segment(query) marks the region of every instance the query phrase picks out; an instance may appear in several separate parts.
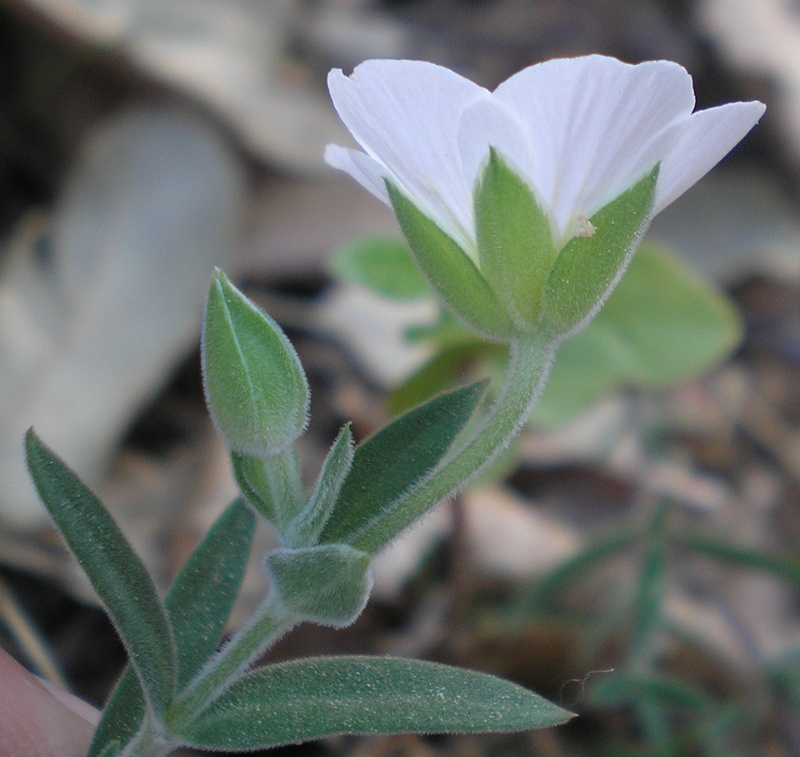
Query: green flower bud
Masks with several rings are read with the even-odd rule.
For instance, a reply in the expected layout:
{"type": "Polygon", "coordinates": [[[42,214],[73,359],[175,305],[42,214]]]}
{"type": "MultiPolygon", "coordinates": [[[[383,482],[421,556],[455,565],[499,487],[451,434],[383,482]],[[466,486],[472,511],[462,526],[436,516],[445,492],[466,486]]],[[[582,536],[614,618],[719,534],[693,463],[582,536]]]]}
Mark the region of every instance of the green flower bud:
{"type": "Polygon", "coordinates": [[[307,422],[309,401],[309,390],[302,367],[294,349],[275,321],[252,303],[233,286],[219,269],[213,276],[205,309],[201,354],[205,396],[213,422],[231,450],[243,455],[265,457],[273,456],[289,446],[302,432],[307,422]]]}

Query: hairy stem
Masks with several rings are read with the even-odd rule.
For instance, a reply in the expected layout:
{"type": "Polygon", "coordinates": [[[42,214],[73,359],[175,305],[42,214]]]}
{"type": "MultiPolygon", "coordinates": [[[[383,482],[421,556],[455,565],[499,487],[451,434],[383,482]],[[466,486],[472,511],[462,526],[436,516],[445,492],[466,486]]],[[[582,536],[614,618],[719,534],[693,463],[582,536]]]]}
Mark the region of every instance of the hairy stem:
{"type": "Polygon", "coordinates": [[[519,432],[539,397],[547,379],[556,345],[544,345],[537,340],[518,338],[510,343],[509,363],[504,382],[492,407],[469,436],[456,445],[432,474],[394,503],[390,513],[384,512],[352,540],[352,546],[373,553],[395,535],[418,519],[440,500],[463,488],[497,458],[519,432]]]}
{"type": "Polygon", "coordinates": [[[271,646],[300,620],[284,606],[277,594],[270,593],[257,611],[247,622],[221,649],[177,698],[168,715],[169,723],[173,731],[179,733],[183,727],[195,719],[237,680],[271,646]]]}

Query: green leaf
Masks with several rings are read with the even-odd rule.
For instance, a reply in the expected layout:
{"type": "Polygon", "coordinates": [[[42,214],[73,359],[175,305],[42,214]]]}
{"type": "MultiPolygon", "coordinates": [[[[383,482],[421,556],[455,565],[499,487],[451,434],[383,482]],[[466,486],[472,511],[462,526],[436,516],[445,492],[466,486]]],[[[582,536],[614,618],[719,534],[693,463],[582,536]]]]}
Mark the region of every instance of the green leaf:
{"type": "Polygon", "coordinates": [[[172,699],[176,677],[175,649],[166,613],[150,576],[108,512],[94,494],[80,482],[64,463],[29,430],[25,439],[27,463],[37,491],[69,547],[78,560],[112,620],[128,653],[130,661],[155,713],[163,714],[172,699]]]}
{"type": "Polygon", "coordinates": [[[94,733],[93,738],[87,757],[102,757],[107,754],[112,755],[122,751],[122,744],[127,744],[139,731],[144,721],[146,704],[137,678],[130,667],[126,667],[110,696],[94,733]],[[113,749],[117,744],[117,752],[113,749]]]}
{"type": "Polygon", "coordinates": [[[540,328],[548,335],[565,335],[578,327],[595,312],[606,295],[623,271],[647,224],[654,200],[658,171],[658,165],[632,187],[602,208],[590,219],[591,235],[572,237],[560,251],[550,272],[543,298],[540,328]]]}
{"type": "Polygon", "coordinates": [[[256,519],[252,511],[242,499],[236,499],[222,514],[184,565],[167,596],[166,607],[175,638],[178,664],[177,684],[179,691],[194,677],[216,649],[244,578],[256,525],[256,519]]]}
{"type": "Polygon", "coordinates": [[[309,401],[309,390],[301,364],[293,347],[274,320],[251,302],[233,286],[220,270],[213,277],[206,304],[203,328],[201,353],[205,394],[211,416],[217,429],[231,449],[241,454],[266,457],[274,455],[288,447],[302,432],[307,422],[309,401]]]}
{"type": "MultiPolygon", "coordinates": [[[[118,757],[122,750],[122,746],[119,742],[111,742],[105,746],[105,748],[99,753],[98,757],[118,757]]],[[[89,757],[94,753],[90,752],[89,757]]]]}
{"type": "Polygon", "coordinates": [[[345,543],[367,552],[372,552],[392,537],[380,532],[381,515],[391,511],[392,505],[402,494],[423,480],[436,466],[473,413],[486,387],[486,382],[480,382],[436,397],[400,417],[360,444],[356,449],[351,470],[341,489],[335,508],[320,537],[320,543],[345,543]]]}
{"type": "Polygon", "coordinates": [[[230,689],[180,737],[190,745],[214,749],[261,749],[338,734],[467,733],[505,732],[554,726],[566,722],[572,714],[520,686],[489,675],[428,662],[391,658],[351,657],[333,657],[301,660],[267,667],[250,674],[230,689]]]}
{"type": "Polygon", "coordinates": [[[700,279],[676,258],[652,243],[644,243],[636,253],[628,270],[603,308],[584,331],[564,342],[558,350],[549,382],[532,416],[539,425],[554,426],[567,422],[604,395],[622,385],[656,388],[697,377],[721,362],[741,340],[741,322],[734,305],[726,296],[700,279]]]}
{"type": "Polygon", "coordinates": [[[274,527],[282,541],[286,540],[288,531],[304,504],[297,454],[294,447],[290,446],[269,457],[248,456],[232,451],[231,456],[234,475],[243,494],[252,507],[274,527]]]}
{"type": "Polygon", "coordinates": [[[279,549],[269,555],[266,564],[272,584],[280,596],[282,603],[303,619],[320,624],[342,628],[354,622],[367,603],[372,584],[369,555],[344,544],[332,544],[298,549],[279,549]]]}
{"type": "Polygon", "coordinates": [[[481,270],[516,321],[525,330],[535,328],[539,318],[543,291],[555,254],[551,237],[549,216],[538,205],[528,184],[509,167],[495,149],[491,147],[488,163],[474,194],[474,202],[478,248],[481,270]]]}
{"type": "Polygon", "coordinates": [[[315,486],[306,506],[291,525],[285,543],[288,547],[309,547],[317,544],[320,536],[332,513],[344,482],[352,467],[354,452],[352,435],[349,422],[341,430],[326,457],[315,486]]]}
{"type": "Polygon", "coordinates": [[[429,295],[429,288],[416,266],[406,243],[398,239],[387,237],[370,237],[357,241],[334,254],[330,271],[339,279],[363,286],[387,298],[404,301],[420,299],[429,295]]]}
{"type": "MultiPolygon", "coordinates": [[[[182,568],[166,599],[166,609],[172,625],[177,647],[178,687],[185,685],[214,653],[242,582],[250,551],[256,521],[251,509],[240,499],[236,499],[220,516],[182,568]]],[[[98,757],[115,741],[126,743],[137,733],[144,717],[145,705],[137,679],[128,667],[122,675],[105,708],[95,733],[88,757],[98,757]]]]}
{"type": "Polygon", "coordinates": [[[387,187],[398,221],[424,276],[458,317],[485,336],[501,341],[506,340],[512,335],[514,327],[500,300],[481,273],[472,258],[398,190],[387,182],[387,187]]]}

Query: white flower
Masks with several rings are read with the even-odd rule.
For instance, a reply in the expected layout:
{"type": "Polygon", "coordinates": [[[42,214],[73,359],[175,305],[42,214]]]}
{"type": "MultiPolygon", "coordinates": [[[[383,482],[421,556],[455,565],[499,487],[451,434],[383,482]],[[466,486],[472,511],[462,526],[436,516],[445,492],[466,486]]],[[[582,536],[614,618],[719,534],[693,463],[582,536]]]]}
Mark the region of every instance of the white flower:
{"type": "Polygon", "coordinates": [[[661,162],[653,214],[665,208],[719,162],[756,123],[766,108],[760,102],[738,102],[696,112],[691,76],[681,66],[664,60],[631,65],[610,57],[596,56],[553,60],[523,69],[491,92],[441,66],[420,61],[372,60],[360,64],[348,78],[339,70],[330,71],[328,85],[336,110],[364,152],[330,144],[326,152],[327,163],[346,172],[388,205],[387,179],[477,261],[472,192],[493,146],[528,184],[541,207],[549,214],[553,239],[562,244],[573,236],[591,233],[591,216],[661,162]]]}

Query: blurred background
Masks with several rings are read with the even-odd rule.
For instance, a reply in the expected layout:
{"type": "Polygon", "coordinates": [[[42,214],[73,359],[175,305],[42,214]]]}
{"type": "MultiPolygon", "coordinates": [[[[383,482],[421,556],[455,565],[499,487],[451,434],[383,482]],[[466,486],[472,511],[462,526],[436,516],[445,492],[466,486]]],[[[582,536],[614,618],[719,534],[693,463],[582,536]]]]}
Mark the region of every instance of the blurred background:
{"type": "MultiPolygon", "coordinates": [[[[368,194],[322,165],[324,144],[348,141],[326,97],[325,75],[374,56],[438,61],[491,88],[524,66],[547,58],[600,52],[632,62],[663,57],[682,63],[694,76],[699,107],[756,98],[768,103],[767,116],[722,165],[657,219],[649,238],[672,251],[727,304],[727,339],[692,376],[649,381],[619,376],[571,416],[533,420],[504,466],[393,545],[378,561],[376,595],[360,620],[345,632],[303,626],[282,642],[270,658],[341,652],[405,655],[443,661],[508,676],[582,715],[566,727],[549,732],[479,737],[340,738],[276,751],[280,754],[422,757],[437,755],[800,755],[800,127],[800,5],[794,0],[67,0],[0,0],[0,644],[29,667],[99,706],[125,661],[119,644],[30,489],[22,461],[21,436],[30,424],[106,501],[165,591],[192,547],[235,493],[225,450],[204,414],[197,341],[203,301],[212,266],[220,266],[282,324],[300,352],[312,386],[312,424],[300,451],[310,478],[342,423],[352,419],[360,439],[381,425],[391,412],[386,398],[434,354],[435,344],[406,339],[406,330],[437,317],[428,299],[386,299],[330,265],[340,251],[369,235],[398,237],[392,215],[368,194]]],[[[254,568],[232,622],[236,623],[265,588],[254,568]]]]}

